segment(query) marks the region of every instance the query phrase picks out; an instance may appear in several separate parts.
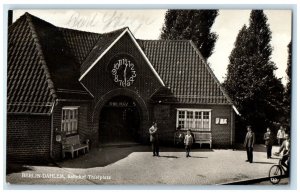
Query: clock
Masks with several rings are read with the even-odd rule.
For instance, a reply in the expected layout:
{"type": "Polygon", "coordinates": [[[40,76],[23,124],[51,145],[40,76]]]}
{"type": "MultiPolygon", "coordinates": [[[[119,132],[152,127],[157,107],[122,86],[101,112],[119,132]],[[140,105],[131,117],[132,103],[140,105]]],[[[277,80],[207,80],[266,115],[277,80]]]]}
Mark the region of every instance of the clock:
{"type": "Polygon", "coordinates": [[[137,74],[136,73],[136,66],[134,61],[128,57],[123,57],[125,56],[114,59],[112,62],[112,67],[111,72],[112,78],[114,83],[121,87],[128,87],[132,85],[135,82],[137,74]]]}

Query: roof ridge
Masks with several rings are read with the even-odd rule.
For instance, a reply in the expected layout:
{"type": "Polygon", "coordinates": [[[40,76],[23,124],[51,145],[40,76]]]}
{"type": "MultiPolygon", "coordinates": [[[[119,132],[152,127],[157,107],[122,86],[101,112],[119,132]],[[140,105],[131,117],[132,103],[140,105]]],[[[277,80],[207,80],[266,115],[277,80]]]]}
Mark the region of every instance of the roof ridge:
{"type": "Polygon", "coordinates": [[[139,41],[147,41],[151,42],[149,41],[154,42],[154,41],[157,42],[188,42],[193,41],[189,39],[175,40],[170,40],[156,39],[158,40],[152,39],[136,39],[139,41]]]}
{"type": "Polygon", "coordinates": [[[83,33],[87,33],[94,34],[102,35],[103,34],[99,33],[87,31],[74,29],[69,28],[61,27],[56,26],[60,32],[61,31],[66,30],[71,31],[83,33]]]}
{"type": "Polygon", "coordinates": [[[120,28],[109,32],[102,33],[101,35],[107,35],[105,34],[115,33],[119,31],[123,31],[130,28],[126,27],[122,27],[124,28],[120,28]]]}
{"type": "Polygon", "coordinates": [[[32,15],[27,12],[25,13],[26,19],[26,20],[31,31],[32,35],[32,37],[36,46],[37,51],[40,58],[40,62],[42,63],[42,68],[44,71],[46,78],[46,80],[48,84],[49,90],[50,88],[50,93],[55,100],[57,97],[57,96],[54,85],[53,81],[52,81],[50,72],[45,60],[41,45],[39,41],[38,35],[37,35],[34,24],[32,22],[32,15]]]}
{"type": "Polygon", "coordinates": [[[120,31],[123,31],[130,28],[127,27],[123,27],[123,28],[116,29],[112,31],[101,33],[94,32],[90,31],[80,30],[69,28],[55,26],[60,30],[66,30],[85,33],[97,34],[102,36],[105,35],[113,33],[120,31]]]}

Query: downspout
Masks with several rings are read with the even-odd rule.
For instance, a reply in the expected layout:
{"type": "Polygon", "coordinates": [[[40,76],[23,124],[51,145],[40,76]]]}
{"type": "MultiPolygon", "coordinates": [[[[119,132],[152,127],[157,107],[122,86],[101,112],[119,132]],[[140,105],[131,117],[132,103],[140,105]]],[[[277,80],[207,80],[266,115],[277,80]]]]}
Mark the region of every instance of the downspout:
{"type": "Polygon", "coordinates": [[[54,134],[53,127],[54,129],[53,118],[53,113],[54,107],[57,101],[57,98],[53,103],[51,110],[51,129],[50,144],[50,159],[53,160],[54,160],[53,153],[53,138],[54,134]]]}

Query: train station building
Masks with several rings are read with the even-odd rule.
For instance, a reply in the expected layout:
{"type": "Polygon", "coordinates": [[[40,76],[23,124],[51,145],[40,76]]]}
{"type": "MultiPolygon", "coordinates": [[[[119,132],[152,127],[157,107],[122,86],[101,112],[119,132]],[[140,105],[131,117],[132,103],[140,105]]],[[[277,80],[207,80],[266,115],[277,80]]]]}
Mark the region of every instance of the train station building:
{"type": "Polygon", "coordinates": [[[42,161],[51,159],[60,160],[62,153],[62,138],[79,135],[80,141],[85,142],[88,138],[91,149],[109,144],[119,144],[131,142],[145,144],[149,143],[149,128],[153,122],[158,122],[160,144],[173,145],[175,130],[179,127],[183,132],[190,128],[195,134],[210,134],[212,141],[212,147],[229,147],[234,144],[235,136],[235,117],[238,113],[231,100],[193,42],[189,40],[141,40],[135,38],[129,28],[124,28],[114,31],[100,34],[58,27],[27,13],[13,23],[8,30],[7,101],[7,156],[9,160],[19,160],[42,161]]]}

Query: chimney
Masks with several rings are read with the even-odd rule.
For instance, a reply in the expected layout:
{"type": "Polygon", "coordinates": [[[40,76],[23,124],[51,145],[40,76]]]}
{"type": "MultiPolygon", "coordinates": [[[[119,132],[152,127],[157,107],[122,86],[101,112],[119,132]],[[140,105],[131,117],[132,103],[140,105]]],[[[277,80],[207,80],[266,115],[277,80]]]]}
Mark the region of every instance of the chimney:
{"type": "Polygon", "coordinates": [[[13,20],[13,10],[8,10],[8,27],[12,24],[13,20]]]}

